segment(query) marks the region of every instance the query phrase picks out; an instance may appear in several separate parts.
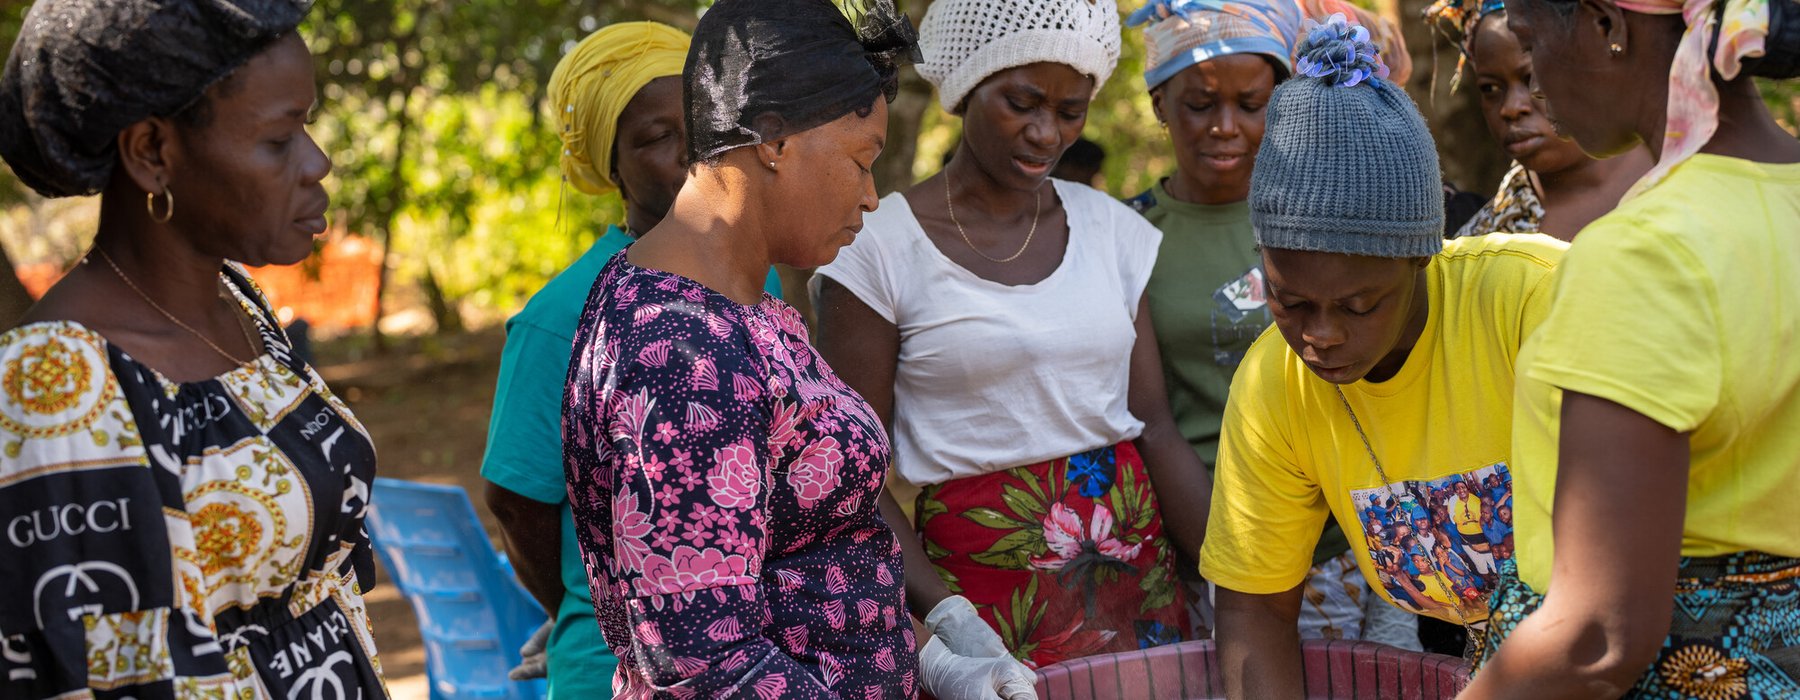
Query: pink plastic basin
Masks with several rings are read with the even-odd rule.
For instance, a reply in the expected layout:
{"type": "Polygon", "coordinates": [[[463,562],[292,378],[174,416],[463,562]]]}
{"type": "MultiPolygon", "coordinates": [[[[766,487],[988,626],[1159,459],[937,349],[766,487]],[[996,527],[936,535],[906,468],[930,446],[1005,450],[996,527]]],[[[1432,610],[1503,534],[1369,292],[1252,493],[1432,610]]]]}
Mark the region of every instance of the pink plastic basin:
{"type": "MultiPolygon", "coordinates": [[[[1224,687],[1213,640],[1206,640],[1072,660],[1040,669],[1036,687],[1040,700],[1153,700],[1225,698],[1224,687]]],[[[1302,647],[1307,697],[1313,699],[1433,700],[1453,697],[1467,682],[1470,666],[1460,658],[1412,652],[1370,642],[1309,640],[1302,647]]]]}

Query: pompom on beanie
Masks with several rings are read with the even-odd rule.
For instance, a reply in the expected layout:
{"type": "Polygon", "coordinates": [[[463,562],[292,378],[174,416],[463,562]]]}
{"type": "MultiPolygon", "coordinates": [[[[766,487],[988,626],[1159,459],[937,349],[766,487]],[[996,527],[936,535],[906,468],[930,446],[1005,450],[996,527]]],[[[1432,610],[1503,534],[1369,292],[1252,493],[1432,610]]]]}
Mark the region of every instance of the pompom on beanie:
{"type": "Polygon", "coordinates": [[[1262,247],[1394,258],[1429,257],[1441,251],[1444,214],[1442,182],[1435,144],[1414,102],[1400,87],[1387,78],[1387,68],[1376,60],[1377,51],[1366,28],[1350,24],[1340,13],[1321,25],[1309,20],[1295,58],[1295,76],[1277,88],[1268,107],[1265,135],[1255,160],[1249,202],[1256,243],[1262,247]]]}
{"type": "Polygon", "coordinates": [[[935,0],[928,9],[921,25],[920,38],[923,60],[917,67],[918,72],[937,88],[940,103],[946,111],[955,112],[969,92],[994,73],[1039,62],[1065,64],[1093,78],[1096,95],[1117,66],[1121,44],[1119,14],[1115,0],[935,0]]]}

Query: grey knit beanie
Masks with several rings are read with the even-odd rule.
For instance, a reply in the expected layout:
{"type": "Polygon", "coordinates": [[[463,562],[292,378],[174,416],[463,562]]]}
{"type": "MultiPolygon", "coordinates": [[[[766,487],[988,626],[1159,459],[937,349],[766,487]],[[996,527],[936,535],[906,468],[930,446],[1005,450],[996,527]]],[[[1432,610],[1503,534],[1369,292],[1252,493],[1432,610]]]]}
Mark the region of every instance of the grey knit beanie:
{"type": "Polygon", "coordinates": [[[1249,201],[1256,242],[1263,247],[1383,257],[1429,257],[1441,251],[1444,219],[1442,181],[1434,142],[1415,104],[1401,87],[1386,79],[1386,67],[1375,61],[1377,50],[1365,28],[1348,23],[1340,13],[1321,25],[1310,21],[1296,53],[1295,76],[1277,88],[1268,106],[1266,131],[1254,164],[1249,201]]]}

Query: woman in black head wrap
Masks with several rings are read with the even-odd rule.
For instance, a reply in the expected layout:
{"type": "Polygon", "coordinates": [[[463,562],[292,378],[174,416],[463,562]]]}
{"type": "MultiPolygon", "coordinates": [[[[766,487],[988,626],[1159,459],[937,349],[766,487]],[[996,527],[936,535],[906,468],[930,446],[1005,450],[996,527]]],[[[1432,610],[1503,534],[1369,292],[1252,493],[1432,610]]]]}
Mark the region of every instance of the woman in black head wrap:
{"type": "Polygon", "coordinates": [[[979,675],[995,665],[980,659],[943,666],[944,655],[919,659],[905,607],[900,545],[876,506],[889,463],[889,447],[876,413],[818,358],[797,311],[761,290],[770,263],[809,267],[827,263],[854,238],[877,201],[870,168],[883,148],[896,64],[914,52],[914,32],[888,1],[869,2],[855,27],[829,0],[722,0],[705,14],[695,31],[684,74],[690,174],[662,222],[605,265],[593,287],[576,332],[564,413],[565,468],[578,543],[586,561],[599,625],[620,660],[613,688],[622,697],[908,698],[931,683],[933,669],[956,667],[979,675]]]}
{"type": "Polygon", "coordinates": [[[0,698],[88,697],[385,697],[360,592],[373,578],[373,559],[362,525],[375,454],[362,427],[291,348],[265,300],[237,264],[294,264],[310,253],[313,236],[325,230],[327,158],[305,132],[315,89],[311,55],[294,30],[311,3],[301,0],[42,0],[29,13],[0,80],[0,154],[24,182],[48,197],[102,194],[94,249],[0,341],[0,507],[6,531],[0,576],[0,698]]]}

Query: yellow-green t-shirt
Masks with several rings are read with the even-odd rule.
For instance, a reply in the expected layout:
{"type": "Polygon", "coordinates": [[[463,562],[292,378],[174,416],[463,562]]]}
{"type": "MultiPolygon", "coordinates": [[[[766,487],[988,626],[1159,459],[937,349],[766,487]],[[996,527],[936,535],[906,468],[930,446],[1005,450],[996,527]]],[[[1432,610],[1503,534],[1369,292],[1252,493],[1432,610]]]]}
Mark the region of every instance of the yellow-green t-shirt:
{"type": "Polygon", "coordinates": [[[1553,553],[1550,522],[1557,467],[1561,391],[1568,390],[1608,399],[1689,436],[1690,464],[1682,554],[1709,557],[1747,550],[1800,557],[1800,392],[1800,165],[1772,165],[1702,154],[1682,163],[1662,182],[1584,228],[1557,277],[1551,313],[1522,355],[1516,414],[1516,542],[1521,580],[1540,592],[1548,588],[1553,553]]]}
{"type": "Polygon", "coordinates": [[[1522,342],[1549,310],[1551,272],[1567,246],[1548,236],[1498,234],[1452,240],[1427,266],[1428,321],[1400,372],[1383,383],[1360,381],[1342,388],[1390,482],[1380,475],[1336,390],[1309,370],[1273,327],[1251,348],[1234,379],[1224,421],[1208,534],[1201,553],[1201,575],[1221,586],[1244,593],[1269,594],[1290,590],[1306,576],[1315,539],[1327,514],[1334,514],[1349,536],[1365,578],[1378,594],[1403,608],[1458,623],[1486,620],[1486,598],[1493,585],[1491,543],[1485,538],[1464,538],[1444,507],[1454,497],[1453,484],[1465,480],[1482,499],[1496,498],[1488,477],[1498,476],[1502,494],[1509,490],[1514,359],[1522,342]],[[1419,567],[1409,554],[1418,553],[1435,562],[1435,546],[1448,546],[1468,570],[1484,573],[1472,588],[1436,575],[1434,566],[1419,567]],[[1370,541],[1381,542],[1379,557],[1370,555],[1370,541]],[[1429,530],[1423,541],[1413,531],[1421,526],[1429,530]]]}
{"type": "Polygon", "coordinates": [[[1473,487],[1471,492],[1467,497],[1451,496],[1447,510],[1451,520],[1463,535],[1478,535],[1482,533],[1482,517],[1485,508],[1490,510],[1499,504],[1487,504],[1479,494],[1479,487],[1473,487]]]}

